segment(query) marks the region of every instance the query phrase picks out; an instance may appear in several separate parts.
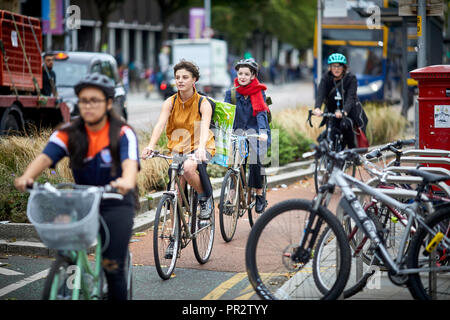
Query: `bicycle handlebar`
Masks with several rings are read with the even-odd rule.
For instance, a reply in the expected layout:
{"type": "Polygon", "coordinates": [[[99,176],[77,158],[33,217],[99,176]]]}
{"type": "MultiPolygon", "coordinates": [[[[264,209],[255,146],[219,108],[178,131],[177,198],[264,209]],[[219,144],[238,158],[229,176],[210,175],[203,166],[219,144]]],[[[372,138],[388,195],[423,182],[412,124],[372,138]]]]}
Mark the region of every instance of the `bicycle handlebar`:
{"type": "Polygon", "coordinates": [[[82,185],[78,184],[70,183],[62,183],[54,185],[48,182],[43,184],[36,182],[31,186],[27,186],[26,191],[30,192],[34,190],[44,190],[55,194],[60,195],[60,190],[70,188],[75,190],[98,191],[102,193],[102,199],[114,199],[123,200],[123,195],[119,193],[117,188],[112,187],[111,185],[99,186],[82,185]]]}
{"type": "Polygon", "coordinates": [[[416,140],[414,139],[408,139],[406,140],[399,140],[389,143],[382,147],[377,149],[373,150],[365,155],[366,159],[371,159],[378,158],[382,156],[382,152],[388,150],[398,155],[400,155],[402,151],[397,149],[399,149],[406,145],[411,145],[415,144],[416,140]]]}
{"type": "MultiPolygon", "coordinates": [[[[318,117],[329,118],[337,118],[335,113],[327,112],[325,113],[320,114],[322,115],[314,115],[318,117]]],[[[312,109],[309,109],[308,111],[308,115],[307,122],[309,123],[310,127],[313,127],[311,120],[311,119],[314,114],[312,109]]],[[[342,113],[342,118],[346,117],[345,116],[343,112],[342,113]]]]}
{"type": "Polygon", "coordinates": [[[149,156],[145,157],[141,157],[139,158],[145,160],[150,159],[156,157],[162,158],[168,160],[172,160],[176,162],[182,162],[189,158],[189,159],[196,161],[200,160],[193,154],[181,155],[175,155],[177,154],[172,155],[168,155],[160,153],[159,151],[153,150],[151,154],[149,156]]]}

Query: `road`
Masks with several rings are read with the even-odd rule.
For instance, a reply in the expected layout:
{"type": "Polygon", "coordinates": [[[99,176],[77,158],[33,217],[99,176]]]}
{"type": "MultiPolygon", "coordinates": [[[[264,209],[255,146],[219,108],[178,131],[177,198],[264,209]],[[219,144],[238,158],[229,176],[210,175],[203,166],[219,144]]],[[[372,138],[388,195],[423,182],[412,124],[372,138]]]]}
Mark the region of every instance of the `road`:
{"type": "MultiPolygon", "coordinates": [[[[300,105],[305,105],[312,106],[314,102],[314,94],[313,85],[311,80],[303,80],[276,86],[269,84],[266,94],[272,98],[273,103],[270,108],[271,108],[272,112],[286,108],[291,108],[300,105]]],[[[128,118],[128,122],[136,129],[140,129],[147,130],[157,123],[163,101],[158,93],[154,92],[146,99],[144,93],[130,93],[127,98],[128,118]]],[[[216,96],[217,100],[223,101],[223,96],[216,96]]]]}
{"type": "MultiPolygon", "coordinates": [[[[202,266],[195,260],[191,243],[183,250],[177,264],[174,277],[165,281],[160,279],[154,266],[152,244],[152,229],[145,230],[143,234],[134,235],[129,246],[133,256],[133,298],[139,300],[259,300],[248,281],[246,272],[244,255],[247,238],[250,231],[250,226],[245,215],[238,222],[236,234],[231,242],[225,243],[221,236],[218,223],[219,219],[216,209],[216,230],[213,251],[209,261],[202,266]]],[[[44,285],[44,279],[53,259],[41,257],[5,255],[0,257],[0,299],[35,300],[39,299],[44,285]]],[[[283,188],[274,188],[269,190],[267,194],[269,206],[283,199],[299,197],[300,196],[311,197],[312,181],[302,181],[283,188]]]]}
{"type": "MultiPolygon", "coordinates": [[[[203,265],[198,264],[194,257],[191,243],[184,249],[177,263],[174,277],[166,281],[160,279],[154,266],[151,242],[152,230],[146,230],[144,234],[133,236],[130,246],[133,256],[133,297],[137,300],[240,300],[258,300],[247,278],[244,256],[247,238],[250,231],[250,227],[246,216],[239,220],[236,233],[231,243],[225,243],[221,237],[218,221],[220,217],[216,216],[216,230],[213,251],[209,261],[203,265]]],[[[53,260],[48,258],[41,257],[10,255],[0,255],[0,300],[39,300],[44,284],[44,279],[53,260]]],[[[268,86],[268,94],[274,102],[271,108],[274,111],[299,105],[312,105],[314,101],[311,81],[302,81],[279,86],[268,86]]],[[[156,122],[162,102],[158,97],[152,96],[147,100],[143,94],[130,94],[128,103],[130,124],[137,129],[146,129],[156,122]]],[[[310,179],[291,184],[283,188],[270,189],[267,195],[270,206],[280,201],[291,198],[300,198],[312,199],[314,187],[310,179]]],[[[401,288],[402,292],[394,291],[388,297],[383,289],[355,296],[356,299],[374,299],[375,293],[379,294],[378,299],[407,299],[411,297],[405,288],[401,288]]]]}

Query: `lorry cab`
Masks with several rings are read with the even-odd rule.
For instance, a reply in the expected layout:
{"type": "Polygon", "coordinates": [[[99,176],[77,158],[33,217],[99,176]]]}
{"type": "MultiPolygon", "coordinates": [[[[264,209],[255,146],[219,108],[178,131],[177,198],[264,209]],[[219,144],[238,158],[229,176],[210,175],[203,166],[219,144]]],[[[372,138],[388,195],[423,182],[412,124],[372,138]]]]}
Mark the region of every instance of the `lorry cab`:
{"type": "Polygon", "coordinates": [[[88,74],[96,72],[106,75],[113,80],[116,85],[115,89],[114,106],[114,110],[127,121],[126,98],[126,93],[118,72],[117,62],[113,56],[107,53],[87,52],[53,51],[54,57],[54,61],[53,70],[56,75],[56,86],[58,95],[68,106],[70,110],[71,118],[79,117],[79,112],[77,102],[77,97],[73,88],[76,83],[88,74]]]}

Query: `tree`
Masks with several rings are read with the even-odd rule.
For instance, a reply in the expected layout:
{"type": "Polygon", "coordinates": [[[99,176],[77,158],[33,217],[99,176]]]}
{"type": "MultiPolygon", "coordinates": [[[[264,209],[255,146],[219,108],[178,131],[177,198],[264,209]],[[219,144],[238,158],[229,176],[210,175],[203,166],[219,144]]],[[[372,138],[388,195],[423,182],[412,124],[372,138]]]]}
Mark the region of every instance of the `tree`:
{"type": "Polygon", "coordinates": [[[96,6],[98,15],[101,22],[101,34],[100,43],[96,43],[94,50],[100,52],[104,45],[107,45],[108,41],[108,24],[111,13],[118,9],[119,5],[123,4],[124,0],[111,0],[107,1],[101,0],[94,0],[95,6],[96,6]]]}
{"type": "Polygon", "coordinates": [[[226,35],[227,39],[237,48],[241,51],[245,49],[247,39],[255,32],[272,34],[282,41],[288,43],[301,50],[312,46],[314,32],[316,0],[249,0],[245,1],[235,0],[214,0],[212,23],[214,28],[226,35]]]}

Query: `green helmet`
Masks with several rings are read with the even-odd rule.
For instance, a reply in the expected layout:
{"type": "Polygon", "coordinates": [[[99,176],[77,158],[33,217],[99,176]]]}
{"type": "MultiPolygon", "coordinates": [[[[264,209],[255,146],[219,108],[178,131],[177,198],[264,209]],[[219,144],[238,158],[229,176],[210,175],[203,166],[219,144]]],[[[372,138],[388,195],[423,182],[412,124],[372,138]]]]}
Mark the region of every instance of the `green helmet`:
{"type": "Polygon", "coordinates": [[[338,63],[346,65],[347,63],[346,57],[342,54],[338,53],[332,53],[328,58],[328,64],[338,63]]]}

